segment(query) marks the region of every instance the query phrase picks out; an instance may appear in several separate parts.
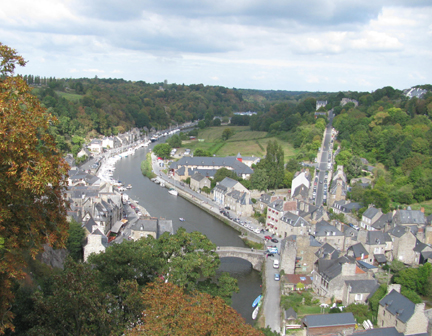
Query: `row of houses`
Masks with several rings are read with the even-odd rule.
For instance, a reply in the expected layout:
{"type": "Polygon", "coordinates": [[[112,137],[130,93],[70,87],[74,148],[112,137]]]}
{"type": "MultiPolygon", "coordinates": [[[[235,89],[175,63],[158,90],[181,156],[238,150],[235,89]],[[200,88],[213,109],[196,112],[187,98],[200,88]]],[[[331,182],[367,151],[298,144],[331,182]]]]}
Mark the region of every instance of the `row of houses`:
{"type": "Polygon", "coordinates": [[[92,139],[90,143],[77,154],[78,157],[85,156],[83,155],[89,156],[89,154],[94,153],[98,154],[103,152],[105,148],[106,149],[113,149],[122,147],[130,145],[137,141],[141,138],[141,131],[137,128],[133,128],[128,132],[114,136],[105,137],[101,139],[92,139]]]}
{"type": "Polygon", "coordinates": [[[108,247],[109,243],[120,243],[125,239],[137,240],[143,237],[152,236],[156,239],[165,232],[173,233],[172,221],[161,218],[154,218],[145,213],[141,213],[130,206],[130,202],[127,196],[115,190],[111,184],[103,181],[96,176],[81,170],[75,166],[69,171],[68,184],[66,195],[67,201],[70,206],[68,213],[68,221],[73,219],[82,225],[86,234],[86,239],[84,243],[84,262],[88,259],[89,255],[93,253],[101,253],[108,247]]]}

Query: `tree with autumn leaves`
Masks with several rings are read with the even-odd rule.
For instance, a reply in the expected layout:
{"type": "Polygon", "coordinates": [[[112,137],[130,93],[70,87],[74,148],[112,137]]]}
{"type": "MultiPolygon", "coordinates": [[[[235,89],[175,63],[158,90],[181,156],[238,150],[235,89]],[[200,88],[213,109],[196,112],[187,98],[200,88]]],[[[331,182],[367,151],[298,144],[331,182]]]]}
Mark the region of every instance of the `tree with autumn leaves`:
{"type": "Polygon", "coordinates": [[[14,76],[15,66],[24,66],[26,62],[16,51],[0,43],[0,184],[1,188],[0,199],[0,334],[7,328],[13,328],[12,321],[13,317],[10,308],[14,298],[11,289],[15,280],[23,278],[25,263],[23,255],[27,253],[34,257],[42,251],[44,244],[55,246],[64,246],[67,236],[66,208],[63,197],[68,167],[56,148],[55,141],[48,131],[50,125],[56,123],[56,119],[43,108],[38,99],[30,94],[30,89],[21,76],[14,76]]]}
{"type": "Polygon", "coordinates": [[[181,288],[171,283],[165,283],[160,281],[151,283],[144,288],[142,297],[145,307],[142,316],[142,323],[126,334],[130,336],[147,335],[175,335],[182,336],[197,335],[195,336],[206,335],[222,336],[231,335],[263,335],[261,332],[246,324],[240,315],[232,308],[225,304],[221,298],[212,296],[208,294],[195,291],[187,293],[181,288]]]}

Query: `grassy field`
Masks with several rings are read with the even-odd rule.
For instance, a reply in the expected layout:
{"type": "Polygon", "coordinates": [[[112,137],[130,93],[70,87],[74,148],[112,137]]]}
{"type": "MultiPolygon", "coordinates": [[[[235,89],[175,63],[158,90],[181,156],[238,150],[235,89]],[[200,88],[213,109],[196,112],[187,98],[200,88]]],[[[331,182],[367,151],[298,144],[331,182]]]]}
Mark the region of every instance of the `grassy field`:
{"type": "Polygon", "coordinates": [[[265,157],[268,142],[275,140],[281,145],[284,152],[285,160],[286,161],[297,153],[296,152],[291,144],[284,142],[272,137],[266,138],[267,132],[251,131],[248,126],[233,126],[235,127],[228,127],[236,133],[227,141],[222,141],[222,132],[227,127],[213,127],[204,129],[199,132],[198,139],[203,139],[203,142],[195,141],[184,141],[182,146],[189,148],[193,151],[198,148],[200,148],[211,152],[211,153],[221,157],[228,156],[235,156],[239,153],[244,156],[252,156],[265,157]]]}
{"type": "Polygon", "coordinates": [[[410,207],[414,210],[419,210],[423,207],[425,210],[425,215],[427,216],[431,214],[432,214],[432,200],[430,200],[420,203],[411,204],[410,207]]]}
{"type": "Polygon", "coordinates": [[[83,96],[81,95],[69,93],[64,92],[60,91],[55,91],[58,95],[68,100],[72,101],[76,101],[80,99],[82,99],[83,96]]]}

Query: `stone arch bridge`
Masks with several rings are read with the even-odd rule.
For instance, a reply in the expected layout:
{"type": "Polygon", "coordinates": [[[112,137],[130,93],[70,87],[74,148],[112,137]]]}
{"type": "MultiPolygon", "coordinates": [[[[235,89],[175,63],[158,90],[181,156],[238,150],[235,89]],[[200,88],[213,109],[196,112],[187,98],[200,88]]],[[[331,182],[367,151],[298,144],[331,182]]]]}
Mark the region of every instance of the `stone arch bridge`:
{"type": "Polygon", "coordinates": [[[252,265],[253,269],[261,271],[263,263],[265,259],[265,250],[257,250],[249,248],[234,247],[228,246],[218,246],[216,251],[220,258],[229,257],[234,257],[243,259],[249,261],[252,265]]]}

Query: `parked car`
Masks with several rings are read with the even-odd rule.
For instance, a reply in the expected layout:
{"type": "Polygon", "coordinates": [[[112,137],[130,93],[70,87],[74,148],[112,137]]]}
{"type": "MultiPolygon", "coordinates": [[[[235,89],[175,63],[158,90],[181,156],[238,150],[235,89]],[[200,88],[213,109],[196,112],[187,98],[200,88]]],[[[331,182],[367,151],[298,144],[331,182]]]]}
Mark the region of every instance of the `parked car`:
{"type": "Polygon", "coordinates": [[[267,235],[268,236],[263,237],[267,240],[271,240],[272,238],[272,237],[267,235]]]}
{"type": "Polygon", "coordinates": [[[279,267],[279,260],[275,259],[273,263],[273,268],[278,269],[279,267]]]}
{"type": "Polygon", "coordinates": [[[280,280],[280,276],[279,273],[275,273],[274,277],[275,281],[279,281],[280,280]]]}
{"type": "Polygon", "coordinates": [[[267,257],[274,257],[274,253],[267,253],[267,257]]]}
{"type": "Polygon", "coordinates": [[[276,238],[272,238],[271,241],[274,243],[278,243],[278,240],[276,238]]]}

